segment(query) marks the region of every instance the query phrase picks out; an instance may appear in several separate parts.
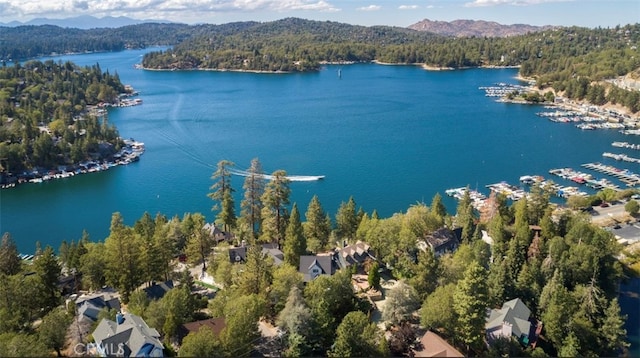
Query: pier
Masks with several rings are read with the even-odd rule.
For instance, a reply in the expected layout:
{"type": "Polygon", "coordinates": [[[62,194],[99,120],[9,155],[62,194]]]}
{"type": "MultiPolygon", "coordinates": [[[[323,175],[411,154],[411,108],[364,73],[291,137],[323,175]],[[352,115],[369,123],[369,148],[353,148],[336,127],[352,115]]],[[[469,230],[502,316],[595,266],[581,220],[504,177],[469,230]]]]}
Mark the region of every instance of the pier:
{"type": "Polygon", "coordinates": [[[620,169],[609,165],[605,165],[600,163],[587,163],[582,165],[584,167],[588,169],[602,173],[616,178],[628,186],[634,186],[640,184],[640,175],[633,173],[626,169],[620,169]]]}

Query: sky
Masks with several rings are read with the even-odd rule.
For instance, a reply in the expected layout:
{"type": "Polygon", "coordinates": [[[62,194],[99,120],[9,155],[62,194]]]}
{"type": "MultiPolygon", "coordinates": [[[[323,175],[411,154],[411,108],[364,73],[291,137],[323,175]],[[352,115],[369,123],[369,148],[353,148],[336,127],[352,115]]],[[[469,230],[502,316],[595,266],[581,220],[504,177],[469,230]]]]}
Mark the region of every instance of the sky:
{"type": "Polygon", "coordinates": [[[613,27],[620,25],[640,23],[640,0],[207,0],[0,0],[0,22],[18,21],[23,22],[42,17],[57,19],[83,15],[90,15],[101,18],[107,16],[124,16],[141,20],[149,19],[164,20],[189,24],[202,23],[220,24],[238,21],[272,21],[288,17],[295,17],[313,20],[334,21],[363,26],[384,25],[406,27],[424,19],[446,21],[461,19],[493,21],[506,25],[515,24],[597,27],[613,27]]]}

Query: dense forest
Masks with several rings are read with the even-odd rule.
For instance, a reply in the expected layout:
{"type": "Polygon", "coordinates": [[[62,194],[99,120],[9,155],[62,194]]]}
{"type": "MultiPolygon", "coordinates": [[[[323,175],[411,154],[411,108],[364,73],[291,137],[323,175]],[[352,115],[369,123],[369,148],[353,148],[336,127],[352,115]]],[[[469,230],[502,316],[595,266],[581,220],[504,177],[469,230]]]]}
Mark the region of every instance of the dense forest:
{"type": "MultiPolygon", "coordinates": [[[[60,273],[82,279],[74,289],[99,289],[106,284],[117,289],[128,311],[139,315],[160,332],[170,355],[178,326],[200,316],[225,317],[227,327],[217,336],[206,328],[187,336],[178,349],[178,356],[250,356],[260,339],[258,320],[272,321],[284,332],[277,351],[284,356],[402,356],[408,354],[415,341],[419,325],[436,331],[466,354],[474,356],[612,356],[622,354],[626,347],[624,321],[617,298],[618,285],[625,276],[623,265],[616,258],[622,251],[611,233],[592,225],[584,213],[557,207],[549,202],[549,192],[534,186],[529,197],[510,205],[502,195],[495,197],[493,215],[481,219],[473,209],[468,194],[459,202],[455,215],[448,214],[438,193],[429,204],[419,203],[386,219],[358,208],[353,197],[340,205],[333,219],[324,210],[317,195],[309,202],[303,219],[296,203],[290,204],[290,184],[283,170],[273,172],[273,180],[265,181],[259,160],[254,159],[245,182],[238,216],[229,179],[234,163],[222,160],[212,177],[211,197],[217,215],[216,224],[232,233],[232,244],[249,246],[243,263],[229,262],[229,243],[219,243],[203,229],[206,222],[202,213],[187,213],[181,218],[145,214],[129,227],[118,212],[112,215],[109,236],[102,241],[90,241],[86,232],[79,241],[63,242],[56,256],[51,247],[38,248],[32,264],[21,263],[11,235],[4,234],[0,248],[0,279],[6,283],[0,290],[0,356],[38,356],[64,347],[65,339],[55,332],[65,332],[75,310],[59,308],[62,297],[55,284],[60,273]],[[543,322],[542,335],[534,349],[514,339],[504,339],[485,345],[485,316],[487,308],[498,308],[506,301],[519,297],[530,309],[533,317],[543,322]],[[352,269],[342,269],[304,284],[298,266],[301,255],[325,252],[341,242],[367,241],[377,261],[352,269]],[[351,273],[361,270],[367,272],[372,288],[391,278],[400,282],[388,292],[382,315],[389,339],[384,339],[383,330],[368,321],[372,304],[352,288],[351,273]],[[177,257],[185,255],[190,265],[201,264],[221,288],[212,300],[191,293],[196,282],[184,272],[176,269],[177,257]],[[458,249],[441,256],[418,248],[418,241],[442,227],[458,228],[462,239],[458,249]],[[170,277],[183,283],[160,300],[151,300],[138,288],[170,277]],[[284,253],[284,262],[277,266],[258,244],[278,242],[284,253]],[[480,238],[483,229],[494,239],[491,246],[480,238]],[[39,329],[30,323],[42,317],[39,329]]],[[[104,311],[99,317],[111,317],[115,312],[104,311]]]]}
{"type": "Polygon", "coordinates": [[[315,71],[325,62],[363,62],[376,61],[401,64],[422,64],[443,68],[459,68],[483,66],[520,66],[520,75],[536,79],[540,89],[552,89],[557,93],[571,99],[585,100],[597,105],[608,103],[620,104],[636,114],[640,109],[640,93],[620,88],[602,81],[633,73],[637,79],[640,62],[638,47],[640,36],[640,23],[609,28],[562,27],[505,38],[481,37],[454,38],[397,27],[379,26],[366,27],[326,21],[314,21],[292,18],[270,22],[238,22],[219,25],[149,24],[132,25],[113,29],[64,29],[53,26],[24,26],[13,28],[0,27],[0,60],[21,59],[58,53],[94,51],[114,51],[158,45],[174,46],[169,50],[147,53],[143,60],[143,67],[154,69],[215,69],[278,72],[315,71]]]}
{"type": "Polygon", "coordinates": [[[88,106],[94,106],[100,103],[114,103],[125,89],[117,74],[103,73],[99,65],[81,68],[70,62],[62,63],[49,60],[44,62],[33,61],[0,68],[0,155],[3,174],[10,173],[19,173],[24,170],[37,168],[50,169],[60,165],[76,164],[81,161],[115,153],[122,144],[115,127],[109,124],[105,113],[88,111],[88,106]]]}

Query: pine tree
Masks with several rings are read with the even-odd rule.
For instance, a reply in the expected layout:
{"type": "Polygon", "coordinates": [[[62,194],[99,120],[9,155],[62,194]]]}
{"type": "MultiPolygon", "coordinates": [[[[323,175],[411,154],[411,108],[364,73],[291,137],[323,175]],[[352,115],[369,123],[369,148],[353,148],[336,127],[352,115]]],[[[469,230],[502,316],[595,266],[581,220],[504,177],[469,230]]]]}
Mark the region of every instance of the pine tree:
{"type": "Polygon", "coordinates": [[[427,250],[418,252],[417,263],[414,269],[415,275],[411,278],[409,282],[416,290],[420,296],[424,299],[434,291],[438,285],[438,280],[441,275],[441,269],[439,261],[433,250],[427,249],[427,250]]]}
{"type": "Polygon", "coordinates": [[[211,210],[218,210],[217,219],[221,221],[224,226],[224,230],[228,232],[231,228],[235,227],[236,218],[235,214],[234,203],[232,194],[234,191],[231,185],[231,172],[229,168],[233,167],[235,165],[232,161],[222,160],[217,165],[217,169],[213,174],[211,178],[217,181],[209,188],[213,191],[207,195],[215,202],[211,210]]]}
{"type": "Polygon", "coordinates": [[[4,233],[2,239],[0,246],[0,273],[7,275],[12,275],[16,274],[20,271],[21,267],[21,262],[15,241],[14,241],[9,233],[4,233]]]}
{"type": "Polygon", "coordinates": [[[203,272],[206,271],[206,265],[207,259],[213,248],[213,241],[209,234],[203,229],[206,220],[202,214],[197,213],[192,215],[188,215],[183,222],[189,221],[190,228],[188,232],[187,246],[186,248],[187,256],[192,263],[202,263],[203,267],[203,272]]]}
{"type": "Polygon", "coordinates": [[[336,214],[336,230],[339,238],[343,240],[347,240],[349,241],[354,239],[357,228],[360,222],[356,211],[356,204],[352,195],[346,203],[342,202],[336,214]]]}
{"type": "Polygon", "coordinates": [[[238,291],[246,295],[255,294],[265,298],[268,293],[268,288],[271,284],[273,279],[273,260],[263,253],[260,245],[252,245],[247,249],[246,263],[242,272],[242,274],[238,281],[238,291]]]}
{"type": "Polygon", "coordinates": [[[272,174],[272,179],[267,185],[261,199],[264,206],[262,209],[262,233],[259,239],[263,242],[276,242],[281,244],[284,238],[286,226],[288,218],[286,206],[289,204],[290,190],[289,185],[290,181],[286,176],[286,172],[282,170],[278,170],[272,174]]]}
{"type": "Polygon", "coordinates": [[[306,252],[306,240],[301,222],[300,221],[300,215],[296,204],[294,203],[291,213],[286,231],[283,249],[285,262],[294,267],[299,267],[300,256],[306,252]]]}
{"type": "Polygon", "coordinates": [[[244,193],[244,197],[241,203],[241,218],[250,226],[255,238],[260,231],[261,215],[262,206],[263,207],[261,198],[264,192],[265,186],[265,181],[263,175],[262,165],[256,157],[252,161],[243,185],[244,193]]]}
{"type": "Polygon", "coordinates": [[[445,206],[442,201],[442,197],[440,193],[436,193],[433,198],[431,204],[430,209],[432,213],[433,213],[444,220],[444,219],[447,215],[447,211],[445,206]]]}
{"type": "Polygon", "coordinates": [[[309,204],[305,216],[307,221],[303,224],[304,234],[307,239],[307,247],[310,252],[317,253],[327,246],[332,224],[326,220],[327,215],[324,211],[317,195],[314,195],[309,204]]]}
{"type": "Polygon", "coordinates": [[[47,245],[43,252],[34,259],[33,268],[42,284],[41,294],[42,296],[42,307],[46,313],[48,312],[61,303],[61,296],[58,287],[58,282],[61,272],[61,268],[57,258],[51,246],[47,245]]]}
{"type": "Polygon", "coordinates": [[[621,315],[619,303],[617,298],[613,298],[610,302],[604,313],[601,326],[599,330],[601,334],[601,344],[600,346],[604,348],[601,353],[606,356],[619,356],[623,350],[629,347],[629,344],[626,340],[627,332],[624,327],[626,319],[626,316],[621,315]]]}
{"type": "Polygon", "coordinates": [[[486,316],[487,300],[486,272],[477,262],[473,261],[466,271],[462,280],[458,283],[453,296],[453,310],[457,316],[456,333],[460,340],[467,346],[467,350],[472,349],[477,352],[482,349],[486,316]]]}
{"type": "Polygon", "coordinates": [[[129,295],[142,281],[142,275],[143,269],[140,262],[140,241],[137,236],[131,228],[124,225],[122,216],[117,212],[112,215],[112,217],[109,236],[105,239],[105,245],[106,273],[107,283],[116,288],[121,293],[124,303],[128,302],[129,295]]]}

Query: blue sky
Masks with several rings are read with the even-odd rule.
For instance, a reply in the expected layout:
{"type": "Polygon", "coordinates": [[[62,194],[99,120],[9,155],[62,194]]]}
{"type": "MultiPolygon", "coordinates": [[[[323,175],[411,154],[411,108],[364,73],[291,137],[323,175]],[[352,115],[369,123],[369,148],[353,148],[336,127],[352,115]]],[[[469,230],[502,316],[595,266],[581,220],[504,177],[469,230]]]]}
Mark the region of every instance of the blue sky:
{"type": "Polygon", "coordinates": [[[107,16],[125,16],[137,19],[160,19],[186,23],[209,23],[218,24],[236,21],[269,21],[290,17],[335,21],[359,25],[388,25],[405,27],[425,19],[447,21],[461,19],[484,20],[507,24],[553,25],[595,27],[611,27],[640,22],[640,0],[352,0],[0,0],[0,22],[25,21],[38,17],[63,18],[80,15],[107,16]]]}

